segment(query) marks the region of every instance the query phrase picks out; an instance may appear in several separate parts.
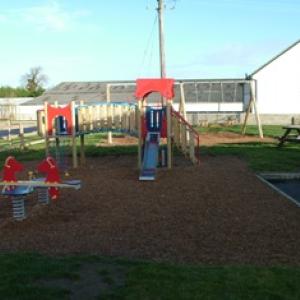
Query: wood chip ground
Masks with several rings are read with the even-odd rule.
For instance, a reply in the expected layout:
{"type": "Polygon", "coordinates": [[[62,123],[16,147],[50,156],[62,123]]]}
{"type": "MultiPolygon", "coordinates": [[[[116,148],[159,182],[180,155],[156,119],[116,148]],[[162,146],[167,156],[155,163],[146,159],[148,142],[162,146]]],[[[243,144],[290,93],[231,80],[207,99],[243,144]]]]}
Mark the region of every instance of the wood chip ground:
{"type": "MultiPolygon", "coordinates": [[[[299,208],[260,181],[244,162],[234,157],[218,157],[202,156],[200,166],[192,166],[180,158],[172,170],[159,170],[156,182],[139,182],[135,156],[116,156],[88,159],[86,166],[71,172],[71,177],[82,180],[82,189],[78,191],[72,190],[62,190],[60,199],[48,206],[37,205],[36,195],[30,195],[27,202],[28,218],[21,222],[11,220],[11,200],[0,198],[0,251],[35,251],[52,255],[61,254],[94,254],[186,263],[218,264],[293,265],[300,265],[300,225],[299,208]]],[[[26,163],[27,169],[33,168],[38,162],[26,163]]]]}

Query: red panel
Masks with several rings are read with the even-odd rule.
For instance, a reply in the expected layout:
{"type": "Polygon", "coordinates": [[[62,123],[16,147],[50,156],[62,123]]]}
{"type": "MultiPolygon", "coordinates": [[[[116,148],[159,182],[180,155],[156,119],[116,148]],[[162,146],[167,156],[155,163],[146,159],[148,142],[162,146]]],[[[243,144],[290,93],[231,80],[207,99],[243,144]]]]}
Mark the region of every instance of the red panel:
{"type": "Polygon", "coordinates": [[[136,90],[135,95],[137,99],[142,99],[149,95],[149,94],[153,92],[157,92],[161,94],[164,97],[170,100],[174,98],[174,79],[137,79],[136,82],[136,90]]]}
{"type": "Polygon", "coordinates": [[[166,138],[167,136],[167,120],[165,114],[162,119],[161,135],[162,138],[166,138]]]}
{"type": "Polygon", "coordinates": [[[147,129],[146,119],[145,116],[141,116],[141,125],[142,139],[145,139],[147,135],[148,130],[147,129]]]}
{"type": "Polygon", "coordinates": [[[68,134],[72,134],[72,128],[75,127],[75,124],[72,124],[72,114],[71,103],[63,107],[59,107],[51,106],[49,103],[47,106],[47,113],[48,131],[48,135],[52,135],[53,131],[53,121],[56,117],[61,116],[65,117],[65,118],[67,122],[67,130],[68,134]]]}

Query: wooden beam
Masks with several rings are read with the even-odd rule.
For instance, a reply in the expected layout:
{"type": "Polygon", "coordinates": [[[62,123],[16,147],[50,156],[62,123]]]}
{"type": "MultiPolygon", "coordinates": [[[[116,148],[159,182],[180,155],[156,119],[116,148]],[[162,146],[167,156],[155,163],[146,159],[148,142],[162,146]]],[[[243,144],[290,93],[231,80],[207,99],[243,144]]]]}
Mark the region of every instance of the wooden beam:
{"type": "Polygon", "coordinates": [[[48,104],[47,102],[44,102],[44,107],[45,123],[45,152],[46,156],[49,156],[49,144],[48,127],[48,112],[47,108],[48,104]]]}
{"type": "Polygon", "coordinates": [[[71,102],[72,120],[72,153],[73,167],[76,168],[78,167],[77,148],[76,141],[76,126],[75,121],[76,123],[75,116],[75,102],[73,101],[71,102]]]}
{"type": "Polygon", "coordinates": [[[27,180],[21,181],[22,180],[15,182],[0,182],[0,186],[4,186],[4,190],[6,186],[7,187],[14,186],[19,186],[38,187],[50,187],[65,188],[69,188],[76,189],[77,190],[81,188],[81,183],[79,180],[78,183],[73,184],[65,182],[59,183],[50,183],[42,181],[25,181],[27,180]]]}
{"type": "Polygon", "coordinates": [[[264,136],[260,118],[257,106],[256,99],[255,84],[255,80],[252,80],[248,83],[250,83],[250,99],[248,107],[246,113],[244,121],[242,128],[242,134],[245,134],[246,130],[247,123],[250,113],[251,108],[252,106],[255,114],[256,123],[258,128],[260,138],[263,138],[264,136]]]}
{"type": "MultiPolygon", "coordinates": [[[[111,86],[112,85],[108,84],[106,86],[106,90],[107,106],[107,124],[109,124],[109,118],[111,118],[111,110],[109,106],[110,106],[109,104],[111,101],[111,89],[110,91],[111,86]]],[[[108,144],[112,144],[112,133],[110,130],[108,133],[108,141],[107,139],[108,144]]]]}
{"type": "Polygon", "coordinates": [[[256,84],[255,80],[251,80],[250,85],[250,93],[252,96],[252,101],[255,115],[256,121],[257,127],[258,125],[259,134],[260,138],[263,138],[263,132],[262,127],[258,110],[257,106],[256,97],[256,84]]]}
{"type": "Polygon", "coordinates": [[[171,169],[172,167],[172,141],[171,137],[172,133],[172,123],[171,116],[172,102],[173,101],[169,100],[167,102],[167,163],[168,169],[171,169]]]}
{"type": "Polygon", "coordinates": [[[84,138],[84,134],[81,134],[80,137],[80,164],[83,165],[84,165],[86,161],[85,158],[85,153],[84,146],[85,148],[84,138]]]}
{"type": "Polygon", "coordinates": [[[142,163],[142,125],[141,121],[142,113],[142,99],[139,99],[138,102],[137,116],[138,134],[138,167],[141,171],[142,163]]]}
{"type": "Polygon", "coordinates": [[[242,134],[245,135],[246,131],[246,129],[247,123],[251,108],[252,104],[252,99],[250,94],[250,99],[247,110],[246,109],[246,113],[242,128],[242,134]]]}

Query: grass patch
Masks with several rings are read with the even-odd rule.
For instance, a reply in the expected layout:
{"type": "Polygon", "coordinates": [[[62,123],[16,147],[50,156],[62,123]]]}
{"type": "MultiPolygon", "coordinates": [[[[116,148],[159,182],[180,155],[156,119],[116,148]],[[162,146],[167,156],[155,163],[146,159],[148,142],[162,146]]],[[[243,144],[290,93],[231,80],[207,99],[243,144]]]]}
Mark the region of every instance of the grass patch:
{"type": "Polygon", "coordinates": [[[22,150],[18,149],[14,149],[2,151],[0,153],[0,161],[4,161],[9,155],[15,156],[17,160],[21,161],[20,162],[24,161],[39,160],[43,159],[45,156],[45,151],[43,148],[39,149],[38,148],[36,149],[28,149],[22,150]]]}
{"type": "Polygon", "coordinates": [[[247,161],[249,165],[249,167],[255,171],[300,171],[300,167],[298,163],[296,163],[300,161],[300,146],[291,144],[281,148],[278,148],[276,144],[268,143],[248,143],[244,144],[227,144],[217,145],[209,147],[201,146],[201,154],[207,154],[216,156],[225,155],[231,155],[236,156],[247,161]]]}
{"type": "MultiPolygon", "coordinates": [[[[231,132],[239,134],[241,134],[242,130],[242,125],[234,125],[232,126],[220,126],[200,127],[196,127],[197,130],[201,133],[210,133],[227,132],[231,132]]],[[[264,136],[269,137],[275,137],[282,136],[285,130],[282,129],[282,126],[278,125],[263,125],[262,128],[263,128],[264,136]]],[[[246,129],[246,134],[249,135],[253,135],[258,136],[259,134],[258,129],[256,125],[248,125],[246,129]]]]}
{"type": "Polygon", "coordinates": [[[249,300],[284,299],[295,300],[300,298],[300,268],[279,266],[275,267],[231,266],[190,266],[133,261],[92,256],[55,257],[50,257],[34,254],[0,254],[0,291],[1,299],[27,300],[36,299],[68,299],[68,289],[43,287],[38,284],[39,280],[62,278],[77,280],[81,277],[79,273],[81,264],[94,262],[99,263],[110,264],[123,270],[125,278],[124,283],[120,286],[114,285],[114,273],[100,271],[99,276],[110,276],[111,285],[108,291],[99,290],[99,299],[211,299],[249,300]]]}
{"type": "Polygon", "coordinates": [[[52,258],[35,254],[0,254],[0,299],[20,299],[24,300],[29,299],[64,299],[67,294],[66,290],[55,288],[51,288],[40,287],[35,284],[36,281],[42,278],[67,278],[72,279],[76,278],[75,270],[79,268],[77,262],[71,262],[65,263],[62,259],[52,258]]]}
{"type": "MultiPolygon", "coordinates": [[[[252,142],[254,143],[222,144],[211,146],[201,146],[201,154],[216,155],[214,156],[227,155],[236,156],[247,161],[251,169],[255,171],[299,171],[300,168],[296,161],[300,161],[300,144],[295,144],[287,143],[284,147],[278,148],[276,143],[268,143],[252,142]]],[[[137,155],[138,150],[136,145],[105,146],[96,146],[101,140],[107,138],[106,132],[87,135],[86,139],[85,152],[87,157],[130,155],[137,155]]],[[[18,149],[7,150],[0,152],[0,161],[4,161],[8,155],[14,155],[19,161],[42,160],[45,156],[44,143],[38,145],[34,145],[29,149],[22,150],[18,149]]],[[[214,131],[219,132],[232,131],[238,132],[241,126],[233,126],[229,127],[202,128],[201,130],[208,132],[214,131]]],[[[270,135],[277,135],[282,126],[266,126],[270,135]]],[[[63,144],[65,154],[71,157],[71,145],[63,144]]],[[[256,134],[256,125],[249,128],[256,134]]],[[[174,155],[180,155],[174,146],[174,155]]],[[[52,146],[50,153],[55,153],[54,148],[52,146]]],[[[79,152],[79,143],[78,145],[78,154],[79,152]]]]}
{"type": "Polygon", "coordinates": [[[100,275],[103,282],[109,285],[113,285],[115,281],[112,276],[111,272],[105,269],[102,269],[98,271],[99,276],[100,275]]]}
{"type": "Polygon", "coordinates": [[[253,299],[257,300],[264,299],[297,299],[300,295],[300,288],[298,282],[300,278],[300,270],[296,268],[274,267],[269,268],[245,266],[246,267],[209,267],[201,266],[195,267],[148,263],[143,264],[138,264],[130,268],[128,273],[125,287],[118,290],[104,299],[211,299],[209,300],[218,299],[242,300],[253,299]]]}
{"type": "MultiPolygon", "coordinates": [[[[236,156],[246,161],[249,165],[249,167],[255,171],[299,171],[300,169],[298,162],[300,161],[300,144],[286,144],[284,147],[278,148],[277,144],[269,143],[264,143],[254,142],[256,143],[232,144],[223,144],[211,146],[201,146],[201,155],[226,156],[224,155],[236,156]]],[[[98,147],[94,145],[87,145],[85,148],[86,157],[116,156],[125,155],[137,155],[137,146],[133,145],[123,146],[108,146],[98,147]]],[[[13,150],[0,152],[0,161],[4,161],[8,155],[13,155],[20,161],[42,160],[45,156],[45,152],[44,149],[34,149],[22,150],[15,149],[13,150]]],[[[173,155],[181,155],[178,149],[174,148],[173,155]]]]}
{"type": "Polygon", "coordinates": [[[91,145],[90,145],[85,148],[85,152],[87,156],[93,157],[100,156],[120,155],[137,155],[138,151],[137,147],[136,145],[120,146],[110,146],[98,147],[91,145]]]}

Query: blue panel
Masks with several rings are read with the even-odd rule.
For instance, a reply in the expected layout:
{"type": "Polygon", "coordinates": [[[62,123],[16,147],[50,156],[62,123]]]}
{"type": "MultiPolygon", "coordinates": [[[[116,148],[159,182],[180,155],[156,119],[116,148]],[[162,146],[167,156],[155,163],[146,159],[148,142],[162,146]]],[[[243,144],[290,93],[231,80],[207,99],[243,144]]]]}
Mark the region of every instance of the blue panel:
{"type": "Polygon", "coordinates": [[[163,117],[164,116],[166,112],[165,108],[159,108],[151,107],[147,107],[146,114],[146,120],[147,130],[150,132],[158,132],[161,130],[163,117]]]}
{"type": "Polygon", "coordinates": [[[64,184],[73,185],[81,185],[81,180],[67,180],[69,181],[65,181],[61,182],[64,184]]]}
{"type": "Polygon", "coordinates": [[[139,179],[142,180],[153,180],[155,179],[155,175],[158,162],[159,139],[160,137],[159,133],[148,133],[145,143],[144,153],[143,158],[143,163],[142,168],[139,179]]]}
{"type": "Polygon", "coordinates": [[[16,186],[14,189],[10,190],[2,190],[2,195],[17,196],[26,195],[33,192],[33,187],[27,186],[16,186]]]}

